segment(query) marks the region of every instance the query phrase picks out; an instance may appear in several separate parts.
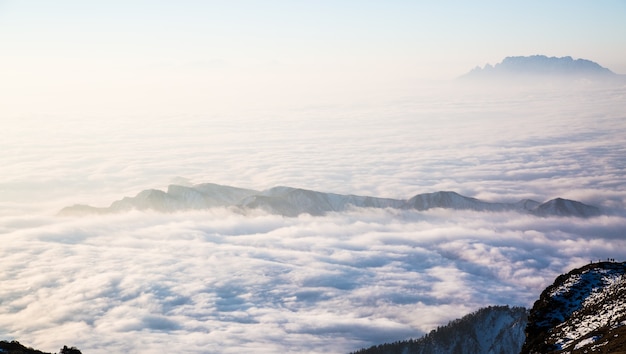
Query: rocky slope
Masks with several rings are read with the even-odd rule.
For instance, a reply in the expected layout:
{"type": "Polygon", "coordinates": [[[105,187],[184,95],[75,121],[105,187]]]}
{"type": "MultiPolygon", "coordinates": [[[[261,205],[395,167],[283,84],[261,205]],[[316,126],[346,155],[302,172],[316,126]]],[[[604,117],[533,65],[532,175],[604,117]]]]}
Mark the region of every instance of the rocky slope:
{"type": "Polygon", "coordinates": [[[527,339],[522,349],[522,354],[537,353],[626,353],[626,263],[600,262],[585,266],[558,277],[553,284],[544,290],[530,312],[529,321],[526,331],[527,339]]]}
{"type": "Polygon", "coordinates": [[[300,214],[322,215],[328,212],[340,212],[355,208],[387,208],[425,210],[436,208],[497,212],[512,211],[540,216],[592,217],[602,214],[599,208],[576,201],[558,198],[542,203],[530,200],[524,200],[514,203],[494,203],[463,196],[457,193],[448,191],[420,194],[406,200],[318,192],[304,189],[287,187],[276,187],[263,191],[259,191],[207,183],[189,187],[176,185],[169,185],[167,192],[155,189],[145,190],[133,197],[127,197],[112,203],[109,207],[99,208],[86,205],[76,205],[62,209],[60,215],[93,214],[100,214],[122,212],[132,210],[153,210],[161,212],[170,212],[218,207],[231,207],[239,210],[252,209],[260,209],[270,213],[286,216],[296,216],[300,214]]]}
{"type": "MultiPolygon", "coordinates": [[[[0,353],[13,354],[51,354],[49,353],[43,352],[23,345],[17,341],[0,341],[0,353]]],[[[69,347],[65,346],[59,350],[59,354],[81,354],[80,350],[74,347],[69,347]]]]}
{"type": "Polygon", "coordinates": [[[420,339],[403,341],[375,346],[354,352],[356,354],[393,354],[397,353],[426,354],[446,354],[450,353],[483,354],[518,353],[525,339],[524,331],[527,321],[527,310],[520,307],[497,306],[484,308],[451,322],[447,325],[436,329],[420,339]]]}
{"type": "Polygon", "coordinates": [[[626,354],[626,262],[607,261],[590,264],[557,277],[554,283],[544,290],[529,313],[524,308],[493,307],[485,308],[437,329],[419,339],[383,344],[354,352],[360,354],[414,354],[431,353],[442,354],[461,353],[466,354],[481,353],[516,353],[529,354],[572,353],[603,353],[626,354]]]}

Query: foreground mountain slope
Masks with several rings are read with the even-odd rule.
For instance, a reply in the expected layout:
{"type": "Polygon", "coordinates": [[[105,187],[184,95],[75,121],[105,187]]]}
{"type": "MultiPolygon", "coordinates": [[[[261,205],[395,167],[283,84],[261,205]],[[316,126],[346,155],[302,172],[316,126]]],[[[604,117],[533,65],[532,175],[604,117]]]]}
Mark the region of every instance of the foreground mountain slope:
{"type": "Polygon", "coordinates": [[[444,354],[451,353],[484,354],[519,353],[525,338],[524,331],[527,321],[527,310],[520,307],[496,306],[481,309],[460,319],[455,320],[444,326],[432,331],[420,339],[403,341],[375,346],[354,352],[356,354],[394,354],[398,353],[425,354],[444,354]]]}
{"type": "Polygon", "coordinates": [[[526,331],[527,339],[523,347],[522,353],[609,353],[626,352],[626,263],[601,262],[587,265],[558,277],[553,284],[544,290],[530,312],[529,321],[526,331]]]}
{"type": "Polygon", "coordinates": [[[286,216],[295,216],[305,213],[312,215],[323,215],[329,212],[340,212],[355,208],[384,208],[426,210],[436,208],[495,212],[514,211],[539,216],[593,217],[601,214],[600,209],[580,202],[558,198],[542,203],[530,200],[524,200],[514,203],[494,203],[464,196],[454,192],[447,191],[419,194],[407,200],[327,193],[291,187],[276,187],[261,191],[206,183],[190,187],[175,185],[169,185],[167,192],[155,189],[144,190],[133,197],[127,197],[112,203],[109,207],[101,208],[84,205],[76,205],[64,208],[59,214],[64,215],[101,214],[122,212],[132,210],[152,210],[164,212],[205,209],[217,207],[230,207],[240,209],[259,209],[271,213],[286,216]]]}

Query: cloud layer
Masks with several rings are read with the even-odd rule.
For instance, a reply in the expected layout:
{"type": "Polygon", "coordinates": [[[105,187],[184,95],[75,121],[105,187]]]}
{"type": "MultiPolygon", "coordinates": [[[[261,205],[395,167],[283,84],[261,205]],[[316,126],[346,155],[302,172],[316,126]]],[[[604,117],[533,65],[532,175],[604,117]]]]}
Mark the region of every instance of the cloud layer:
{"type": "Polygon", "coordinates": [[[604,90],[518,91],[494,97],[483,92],[418,92],[393,101],[302,107],[278,111],[243,111],[229,116],[139,117],[6,117],[6,139],[0,140],[2,174],[0,178],[0,280],[0,336],[53,352],[66,343],[91,353],[120,352],[154,353],[170,347],[186,352],[345,352],[376,343],[414,337],[482,306],[501,304],[530,306],[542,289],[560,273],[593,260],[611,258],[626,259],[626,179],[626,128],[623,107],[624,88],[604,90]],[[80,218],[51,217],[63,206],[79,203],[101,206],[143,190],[188,180],[192,183],[210,182],[257,189],[283,185],[340,193],[397,198],[445,189],[491,201],[544,200],[559,196],[607,208],[610,215],[588,219],[540,218],[514,213],[483,213],[437,210],[428,211],[360,210],[317,217],[284,218],[260,213],[244,216],[223,209],[173,214],[139,213],[80,218]]]}
{"type": "Polygon", "coordinates": [[[488,214],[471,212],[366,210],[316,217],[285,218],[269,215],[244,216],[218,209],[210,211],[174,214],[138,213],[89,218],[35,221],[41,225],[8,232],[0,256],[2,278],[0,327],[4,335],[51,351],[66,342],[90,352],[157,352],[164,348],[184,348],[185,352],[238,352],[248,348],[260,352],[344,352],[372,344],[416,336],[482,306],[501,304],[530,306],[541,291],[559,273],[602,257],[626,259],[626,240],[618,233],[626,229],[625,217],[598,217],[587,220],[567,219],[568,228],[562,218],[539,218],[511,213],[488,214]]]}

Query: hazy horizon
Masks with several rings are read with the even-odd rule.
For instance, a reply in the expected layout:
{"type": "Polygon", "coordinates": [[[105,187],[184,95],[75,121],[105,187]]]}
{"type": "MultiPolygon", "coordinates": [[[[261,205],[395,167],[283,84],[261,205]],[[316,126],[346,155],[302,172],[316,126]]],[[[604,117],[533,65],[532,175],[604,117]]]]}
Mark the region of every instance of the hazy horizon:
{"type": "Polygon", "coordinates": [[[4,45],[4,54],[0,60],[3,69],[0,93],[4,98],[3,109],[11,119],[34,114],[56,114],[88,117],[104,113],[141,115],[178,114],[219,114],[246,106],[258,108],[332,101],[360,102],[364,96],[385,97],[414,89],[420,82],[447,81],[462,75],[475,67],[498,63],[506,56],[528,55],[569,56],[591,60],[620,74],[626,74],[626,57],[622,50],[626,27],[623,22],[626,4],[616,0],[591,3],[584,1],[528,2],[516,3],[489,0],[475,3],[456,1],[431,2],[398,0],[383,3],[352,1],[293,2],[289,1],[187,1],[177,2],[136,0],[95,3],[74,0],[54,1],[6,1],[0,1],[0,38],[4,45]]]}
{"type": "Polygon", "coordinates": [[[354,106],[331,105],[223,116],[188,115],[134,118],[114,116],[105,121],[33,117],[23,117],[19,125],[7,126],[0,163],[5,167],[0,184],[0,233],[4,240],[0,253],[3,286],[0,335],[50,352],[66,344],[91,353],[130,351],[152,353],[173,345],[187,352],[344,352],[388,341],[417,337],[451,320],[488,305],[529,306],[558,274],[596,259],[626,259],[626,181],[623,176],[626,134],[622,108],[624,87],[583,87],[558,90],[548,88],[494,93],[444,90],[354,106]],[[284,185],[337,193],[403,198],[425,192],[449,190],[491,201],[546,200],[559,196],[602,207],[609,215],[585,219],[441,210],[426,211],[359,210],[316,217],[285,218],[260,212],[245,216],[225,209],[175,213],[131,212],[117,215],[69,218],[55,216],[63,207],[78,203],[101,206],[150,188],[165,189],[169,183],[202,183],[207,182],[258,189],[284,185]]]}
{"type": "Polygon", "coordinates": [[[187,1],[112,1],[104,2],[64,1],[0,1],[0,39],[6,48],[0,59],[0,122],[2,126],[0,172],[0,337],[53,353],[64,345],[79,347],[84,353],[155,353],[174,348],[180,352],[343,353],[376,344],[418,336],[489,304],[530,307],[541,291],[561,273],[596,259],[626,259],[626,86],[619,82],[589,81],[479,84],[454,80],[475,67],[498,63],[506,56],[539,54],[589,59],[619,74],[626,74],[624,2],[559,1],[547,3],[393,1],[389,2],[187,1]],[[315,217],[308,215],[289,218],[257,212],[246,215],[222,208],[174,213],[132,212],[104,216],[58,217],[63,207],[82,203],[101,207],[149,188],[165,189],[172,183],[213,183],[260,190],[281,185],[334,193],[405,199],[417,194],[446,190],[489,201],[512,202],[527,198],[544,201],[560,196],[600,207],[606,214],[586,219],[466,211],[361,209],[315,217]]]}

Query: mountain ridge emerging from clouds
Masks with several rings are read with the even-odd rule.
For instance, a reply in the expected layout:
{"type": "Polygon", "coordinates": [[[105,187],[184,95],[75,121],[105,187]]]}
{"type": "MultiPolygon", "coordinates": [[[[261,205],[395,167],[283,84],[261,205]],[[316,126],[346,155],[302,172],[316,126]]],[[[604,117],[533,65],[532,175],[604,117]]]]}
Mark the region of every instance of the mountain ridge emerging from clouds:
{"type": "Polygon", "coordinates": [[[492,79],[503,78],[507,79],[532,78],[576,78],[599,79],[616,78],[621,76],[602,66],[595,62],[585,59],[574,59],[570,56],[562,57],[550,57],[543,55],[534,55],[530,56],[512,56],[504,58],[503,61],[494,65],[487,64],[483,67],[477,67],[460,77],[464,79],[492,79]]]}
{"type": "Polygon", "coordinates": [[[162,212],[172,212],[188,210],[198,210],[219,207],[230,207],[242,210],[249,209],[258,209],[269,213],[292,217],[302,214],[308,214],[316,216],[323,215],[329,212],[341,212],[356,208],[387,208],[424,211],[435,208],[489,212],[500,212],[511,211],[539,216],[594,217],[602,214],[599,208],[576,201],[558,198],[542,203],[527,199],[512,203],[489,202],[461,195],[451,191],[442,191],[431,193],[418,194],[406,200],[365,196],[335,194],[290,187],[274,187],[263,191],[206,183],[192,186],[170,185],[166,192],[156,189],[145,190],[132,197],[126,197],[113,203],[108,207],[96,207],[85,205],[77,205],[66,207],[60,211],[60,215],[101,214],[116,213],[134,210],[152,210],[162,212]]]}

